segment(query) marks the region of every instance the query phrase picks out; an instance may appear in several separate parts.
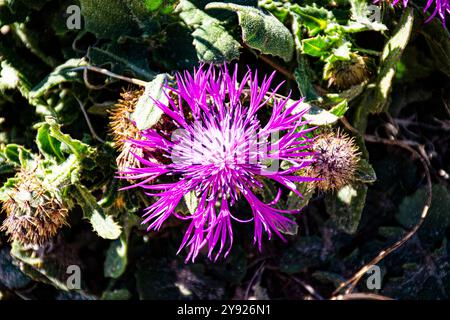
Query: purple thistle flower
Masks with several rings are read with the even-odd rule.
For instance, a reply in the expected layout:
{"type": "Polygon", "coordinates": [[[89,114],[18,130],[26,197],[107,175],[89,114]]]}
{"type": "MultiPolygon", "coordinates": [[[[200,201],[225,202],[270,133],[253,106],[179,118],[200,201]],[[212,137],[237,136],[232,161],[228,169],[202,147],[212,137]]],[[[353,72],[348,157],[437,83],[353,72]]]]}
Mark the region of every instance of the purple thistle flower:
{"type": "MultiPolygon", "coordinates": [[[[446,14],[450,14],[450,0],[428,0],[426,5],[423,10],[424,13],[428,11],[433,4],[434,2],[434,8],[435,6],[433,13],[424,21],[427,23],[433,19],[437,14],[441,20],[444,27],[445,29],[446,27],[446,14]]],[[[400,2],[402,2],[404,8],[406,8],[408,4],[409,0],[393,0],[392,3],[393,6],[397,5],[400,2]]],[[[374,3],[378,3],[384,0],[374,0],[373,4],[374,3]]]]}
{"type": "Polygon", "coordinates": [[[147,190],[147,195],[160,198],[145,210],[143,224],[149,223],[147,231],[158,230],[169,217],[191,221],[177,253],[184,248],[190,248],[186,260],[194,261],[202,248],[207,247],[210,260],[215,250],[215,261],[224,251],[225,258],[231,251],[233,240],[232,220],[243,223],[254,221],[254,240],[260,251],[264,231],[271,238],[273,232],[283,239],[282,233],[291,230],[296,224],[288,215],[299,211],[274,209],[273,205],[277,203],[281,195],[281,188],[276,198],[269,204],[263,203],[254,193],[263,188],[263,179],[270,179],[301,196],[295,183],[311,181],[316,179],[300,176],[295,172],[308,166],[313,160],[313,154],[310,150],[311,139],[305,135],[315,128],[306,128],[306,122],[301,119],[307,111],[299,101],[289,105],[289,97],[281,98],[274,96],[282,83],[272,91],[268,91],[275,73],[264,79],[259,87],[257,77],[249,70],[239,84],[237,78],[237,66],[231,75],[225,64],[217,73],[212,65],[206,71],[202,66],[191,75],[187,72],[176,75],[177,88],[166,86],[165,93],[169,101],[168,105],[154,99],[155,104],[171,118],[177,128],[171,135],[151,129],[142,132],[143,140],[130,140],[136,147],[160,151],[169,160],[165,163],[157,163],[135,155],[142,166],[126,170],[126,179],[138,179],[142,181],[126,188],[141,187],[147,190]],[[175,211],[183,196],[193,191],[198,200],[198,206],[192,215],[182,216],[175,211]],[[246,199],[252,208],[252,217],[248,219],[233,216],[230,209],[241,198],[246,199]],[[269,119],[263,123],[257,117],[259,111],[270,104],[272,111],[269,119]],[[157,177],[170,177],[176,181],[153,184],[157,177]],[[277,165],[283,160],[292,164],[288,170],[280,170],[277,165]]]}
{"type": "Polygon", "coordinates": [[[438,15],[442,22],[444,27],[446,27],[446,14],[450,14],[450,1],[448,0],[428,0],[428,1],[424,9],[424,12],[428,11],[428,10],[434,2],[435,4],[435,8],[433,12],[430,16],[431,17],[427,18],[426,22],[428,22],[432,19],[437,15],[438,15]]]}

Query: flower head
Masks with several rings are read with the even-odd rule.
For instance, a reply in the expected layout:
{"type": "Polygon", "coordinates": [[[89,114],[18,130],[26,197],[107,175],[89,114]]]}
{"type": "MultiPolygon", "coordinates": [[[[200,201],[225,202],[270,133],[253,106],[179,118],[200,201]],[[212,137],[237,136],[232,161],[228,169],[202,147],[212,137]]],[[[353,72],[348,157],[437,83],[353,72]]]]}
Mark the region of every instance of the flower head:
{"type": "Polygon", "coordinates": [[[266,205],[254,193],[263,186],[263,179],[270,179],[299,194],[295,183],[313,180],[294,173],[312,163],[312,152],[308,149],[311,141],[306,134],[314,129],[307,127],[302,117],[308,110],[302,107],[301,101],[289,104],[289,98],[276,98],[275,94],[281,84],[271,91],[269,89],[274,76],[265,77],[259,87],[257,73],[247,72],[239,84],[237,78],[237,68],[230,74],[226,65],[217,72],[212,66],[205,70],[203,66],[192,73],[176,74],[177,88],[166,87],[167,105],[159,101],[153,101],[171,119],[177,128],[172,134],[153,128],[142,132],[143,140],[132,140],[133,145],[146,149],[159,150],[169,161],[160,164],[136,155],[141,167],[130,168],[124,172],[128,179],[143,180],[126,188],[141,187],[147,190],[147,194],[160,198],[146,209],[143,223],[149,223],[148,230],[158,230],[169,217],[191,221],[179,249],[190,248],[186,260],[194,260],[202,248],[207,247],[209,259],[215,251],[215,260],[226,249],[225,256],[229,255],[233,240],[232,221],[254,223],[254,241],[260,250],[264,231],[271,237],[273,233],[283,238],[282,233],[291,229],[296,224],[288,215],[297,212],[277,209],[272,206],[280,199],[281,189],[272,203],[266,205]],[[190,215],[180,215],[175,211],[178,204],[187,194],[194,194],[198,201],[197,209],[190,215]],[[250,204],[252,211],[250,217],[238,217],[232,213],[232,208],[239,199],[244,199],[250,204]],[[271,116],[263,122],[258,117],[269,103],[271,116]],[[292,166],[285,171],[279,168],[279,161],[287,161],[292,166]],[[164,182],[149,184],[155,178],[164,178],[164,182]]]}
{"type": "MultiPolygon", "coordinates": [[[[113,139],[115,147],[120,153],[116,159],[118,170],[120,173],[129,167],[140,167],[140,161],[133,155],[137,155],[144,158],[144,152],[146,153],[145,157],[155,162],[165,161],[165,159],[158,156],[160,154],[149,148],[145,149],[130,142],[130,140],[146,139],[131,118],[132,113],[135,111],[139,99],[143,94],[145,90],[130,90],[121,93],[121,98],[115,106],[109,113],[110,123],[109,122],[110,132],[113,139]]],[[[176,129],[169,120],[167,116],[163,115],[158,123],[153,126],[154,129],[169,131],[176,129]]]]}
{"type": "Polygon", "coordinates": [[[370,73],[369,69],[367,65],[367,58],[353,53],[351,55],[351,60],[347,61],[337,60],[326,64],[324,70],[324,80],[328,80],[328,85],[329,87],[333,86],[339,89],[347,89],[355,85],[357,85],[363,82],[369,78],[370,73]]]}
{"type": "Polygon", "coordinates": [[[115,147],[120,153],[116,160],[119,171],[121,171],[125,168],[132,166],[139,166],[139,161],[131,154],[134,153],[143,156],[142,149],[133,147],[128,141],[130,139],[140,139],[140,132],[130,117],[135,108],[139,98],[143,94],[143,90],[132,90],[130,91],[125,91],[121,94],[121,98],[115,106],[110,112],[110,134],[112,135],[115,147]]]}
{"type": "Polygon", "coordinates": [[[48,186],[44,185],[42,181],[35,172],[37,170],[23,169],[16,176],[18,181],[16,185],[8,195],[8,199],[3,202],[3,209],[7,215],[0,229],[10,236],[10,240],[14,240],[24,245],[42,245],[48,242],[66,222],[68,211],[57,195],[57,191],[48,186]]]}
{"type": "Polygon", "coordinates": [[[357,146],[355,144],[354,139],[345,134],[340,131],[334,132],[329,131],[317,136],[311,148],[315,151],[315,160],[313,164],[306,169],[307,174],[319,179],[313,183],[322,191],[334,190],[339,189],[353,180],[359,160],[359,154],[357,146]]]}

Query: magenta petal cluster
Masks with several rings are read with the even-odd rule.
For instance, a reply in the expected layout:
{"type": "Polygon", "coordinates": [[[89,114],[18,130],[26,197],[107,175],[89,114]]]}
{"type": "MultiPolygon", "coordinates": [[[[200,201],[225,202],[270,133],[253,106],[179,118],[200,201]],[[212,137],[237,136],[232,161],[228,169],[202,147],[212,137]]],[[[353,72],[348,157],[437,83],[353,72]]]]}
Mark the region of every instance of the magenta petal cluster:
{"type": "MultiPolygon", "coordinates": [[[[446,14],[450,14],[450,0],[428,0],[426,5],[423,10],[425,12],[429,11],[430,9],[434,7],[434,9],[430,16],[427,18],[425,22],[428,22],[433,19],[437,15],[441,20],[445,28],[446,26],[446,14]]],[[[401,2],[405,8],[407,7],[409,0],[393,0],[392,5],[394,6],[401,2]]],[[[380,2],[385,0],[374,0],[374,4],[380,2]]]]}
{"type": "Polygon", "coordinates": [[[187,72],[176,75],[177,88],[167,86],[164,90],[169,102],[153,101],[172,120],[177,129],[168,136],[151,128],[141,133],[145,139],[131,142],[141,148],[160,151],[168,160],[157,163],[134,155],[141,163],[141,168],[130,168],[125,173],[127,179],[142,180],[129,187],[143,187],[149,196],[156,197],[156,201],[145,210],[143,223],[148,225],[148,230],[158,230],[169,217],[185,220],[189,223],[179,251],[187,247],[189,252],[186,261],[195,259],[203,248],[207,248],[208,258],[216,260],[223,252],[225,257],[230,253],[233,241],[233,223],[254,223],[254,241],[260,250],[264,232],[268,234],[269,240],[274,233],[283,239],[283,232],[291,231],[295,223],[290,215],[299,211],[280,210],[274,207],[280,198],[282,186],[302,196],[296,188],[298,182],[312,181],[312,178],[300,176],[296,172],[310,164],[314,158],[309,149],[311,141],[306,135],[313,130],[301,117],[308,111],[301,102],[279,97],[275,94],[282,84],[271,91],[270,86],[275,74],[265,77],[259,86],[257,72],[248,71],[239,83],[237,66],[231,73],[226,65],[219,67],[200,67],[191,74],[187,72]],[[176,207],[187,194],[197,198],[198,206],[191,215],[182,215],[177,212],[176,207]],[[268,204],[259,199],[266,179],[271,180],[278,186],[278,195],[268,204]],[[239,199],[248,201],[252,212],[242,215],[231,210],[239,199]],[[281,160],[288,164],[289,169],[280,169],[281,160]],[[264,120],[260,120],[260,114],[265,114],[264,120]]]}
{"type": "Polygon", "coordinates": [[[426,5],[424,9],[424,12],[428,11],[433,4],[434,2],[434,10],[426,21],[427,22],[434,18],[437,14],[438,15],[442,22],[445,28],[446,18],[446,14],[450,14],[450,0],[428,0],[426,5]]]}

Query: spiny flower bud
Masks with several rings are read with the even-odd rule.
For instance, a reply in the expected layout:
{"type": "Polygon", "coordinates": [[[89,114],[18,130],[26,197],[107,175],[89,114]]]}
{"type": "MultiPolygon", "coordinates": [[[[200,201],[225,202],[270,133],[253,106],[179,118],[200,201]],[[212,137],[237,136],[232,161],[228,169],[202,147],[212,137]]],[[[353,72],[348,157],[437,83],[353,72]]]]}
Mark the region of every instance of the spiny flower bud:
{"type": "Polygon", "coordinates": [[[141,136],[139,130],[133,122],[130,117],[133,112],[140,97],[144,91],[142,90],[134,90],[130,91],[125,91],[121,94],[121,98],[115,106],[110,112],[110,131],[116,148],[120,153],[116,160],[119,171],[124,171],[126,168],[139,166],[139,161],[131,154],[133,153],[140,157],[143,156],[142,148],[134,147],[128,140],[132,140],[139,139],[141,136]]]}
{"type": "Polygon", "coordinates": [[[356,54],[351,54],[351,60],[347,61],[343,61],[339,60],[333,62],[329,62],[325,65],[324,70],[324,80],[328,80],[328,87],[334,86],[338,89],[344,90],[361,83],[368,79],[370,72],[367,66],[367,57],[362,57],[356,54]]]}
{"type": "MultiPolygon", "coordinates": [[[[134,140],[147,140],[131,119],[130,115],[134,112],[139,99],[143,94],[145,90],[136,90],[132,91],[124,91],[114,109],[110,111],[110,132],[113,138],[116,148],[121,152],[116,159],[119,174],[127,170],[127,168],[133,168],[140,167],[141,163],[134,155],[142,158],[146,157],[150,161],[157,163],[165,163],[169,160],[162,155],[160,151],[147,148],[148,149],[144,149],[131,142],[134,140]]],[[[171,134],[176,128],[172,121],[167,115],[163,114],[158,122],[151,129],[164,132],[166,137],[170,137],[171,134]]],[[[169,91],[169,95],[173,94],[169,91]]]]}
{"type": "Polygon", "coordinates": [[[16,176],[18,181],[15,186],[8,194],[8,199],[3,202],[3,209],[7,215],[0,229],[8,235],[11,241],[17,241],[23,245],[44,245],[52,238],[63,225],[67,225],[68,210],[56,195],[57,191],[48,186],[45,186],[42,181],[37,175],[36,170],[30,170],[22,169],[16,176]]]}
{"type": "Polygon", "coordinates": [[[329,132],[323,133],[316,138],[312,145],[312,149],[316,153],[315,160],[307,169],[307,175],[316,178],[321,180],[315,181],[315,185],[322,191],[336,190],[351,182],[353,180],[359,159],[360,154],[353,138],[351,138],[346,134],[338,130],[337,132],[329,132]]]}

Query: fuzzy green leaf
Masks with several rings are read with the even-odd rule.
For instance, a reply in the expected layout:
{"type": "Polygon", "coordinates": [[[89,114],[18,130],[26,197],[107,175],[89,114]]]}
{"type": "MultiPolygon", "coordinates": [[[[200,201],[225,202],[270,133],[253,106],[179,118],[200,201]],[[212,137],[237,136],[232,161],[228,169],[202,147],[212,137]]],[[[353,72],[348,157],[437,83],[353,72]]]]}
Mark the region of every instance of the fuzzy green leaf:
{"type": "Polygon", "coordinates": [[[182,20],[193,29],[192,35],[193,39],[192,43],[196,50],[198,59],[205,62],[218,64],[226,61],[230,61],[238,58],[240,54],[238,50],[242,47],[240,45],[227,30],[221,21],[213,16],[202,10],[193,1],[181,0],[176,9],[179,13],[182,20]]]}
{"type": "Polygon", "coordinates": [[[289,62],[292,59],[294,51],[294,43],[292,35],[289,30],[277,19],[273,16],[253,7],[245,6],[229,3],[212,2],[207,5],[205,9],[225,9],[234,11],[237,13],[242,31],[243,42],[250,47],[258,50],[262,53],[277,56],[289,62]]]}
{"type": "Polygon", "coordinates": [[[145,90],[143,94],[139,99],[136,105],[135,111],[130,116],[131,120],[135,121],[136,125],[139,130],[143,130],[148,129],[155,125],[160,119],[163,113],[161,109],[155,105],[154,100],[159,101],[164,104],[168,104],[168,100],[167,96],[163,92],[163,87],[168,78],[168,74],[161,74],[157,76],[152,81],[147,83],[145,90]]]}

